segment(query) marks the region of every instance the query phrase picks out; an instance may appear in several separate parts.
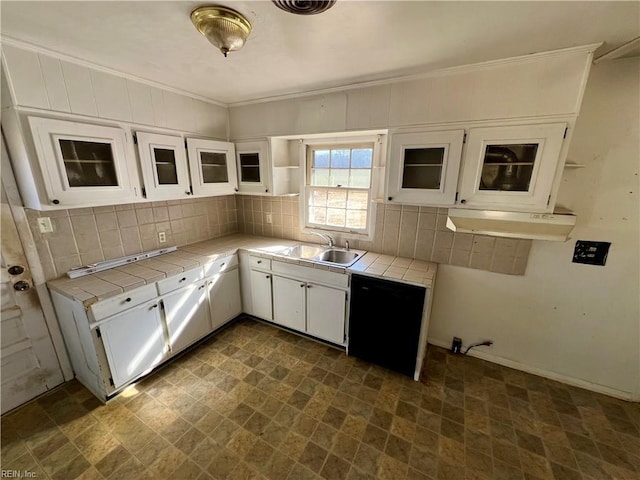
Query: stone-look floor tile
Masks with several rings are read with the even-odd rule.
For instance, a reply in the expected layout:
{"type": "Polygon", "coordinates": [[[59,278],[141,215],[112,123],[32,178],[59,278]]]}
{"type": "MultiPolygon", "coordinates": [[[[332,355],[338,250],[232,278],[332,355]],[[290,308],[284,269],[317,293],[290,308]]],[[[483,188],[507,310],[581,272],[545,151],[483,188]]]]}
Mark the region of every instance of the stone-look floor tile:
{"type": "Polygon", "coordinates": [[[231,473],[240,464],[241,460],[237,455],[226,449],[212,452],[212,460],[207,470],[207,471],[213,478],[223,480],[227,478],[231,473]]]}
{"type": "Polygon", "coordinates": [[[326,458],[328,454],[327,451],[318,445],[310,441],[305,447],[299,458],[299,462],[314,472],[319,473],[326,458]]]}
{"type": "Polygon", "coordinates": [[[353,462],[354,465],[364,472],[373,475],[377,474],[378,464],[380,456],[380,452],[365,444],[366,443],[361,443],[359,447],[353,462]]]}
{"type": "Polygon", "coordinates": [[[103,405],[75,380],[1,418],[2,468],[31,471],[41,478],[94,480],[179,478],[207,480],[218,479],[347,479],[351,480],[394,479],[427,480],[463,478],[467,480],[572,480],[635,479],[640,477],[640,406],[469,357],[451,356],[446,350],[430,346],[427,351],[425,379],[420,383],[320,344],[246,318],[231,326],[103,405]]]}

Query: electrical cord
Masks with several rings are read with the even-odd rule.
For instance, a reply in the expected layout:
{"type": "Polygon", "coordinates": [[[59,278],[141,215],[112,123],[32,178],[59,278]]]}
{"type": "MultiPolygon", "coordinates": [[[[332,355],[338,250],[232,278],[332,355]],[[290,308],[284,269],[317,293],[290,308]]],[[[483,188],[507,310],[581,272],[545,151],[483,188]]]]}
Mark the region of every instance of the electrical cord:
{"type": "Polygon", "coordinates": [[[486,341],[480,342],[469,345],[465,351],[464,350],[464,355],[465,355],[473,348],[479,346],[490,346],[494,343],[493,342],[492,340],[488,340],[486,341]]]}

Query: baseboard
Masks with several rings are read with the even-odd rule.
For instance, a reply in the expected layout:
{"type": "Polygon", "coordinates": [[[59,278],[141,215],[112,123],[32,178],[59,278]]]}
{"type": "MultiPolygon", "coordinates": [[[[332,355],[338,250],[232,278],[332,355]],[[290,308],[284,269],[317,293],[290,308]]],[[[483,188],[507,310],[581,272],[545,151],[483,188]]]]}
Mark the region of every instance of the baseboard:
{"type": "MultiPolygon", "coordinates": [[[[627,401],[636,402],[640,402],[640,393],[636,394],[630,392],[622,391],[601,385],[578,379],[547,370],[530,366],[519,362],[492,355],[481,350],[476,349],[469,352],[468,355],[474,357],[490,362],[543,377],[570,385],[610,396],[627,401]]],[[[428,339],[427,343],[450,350],[451,344],[433,339],[428,339]]]]}

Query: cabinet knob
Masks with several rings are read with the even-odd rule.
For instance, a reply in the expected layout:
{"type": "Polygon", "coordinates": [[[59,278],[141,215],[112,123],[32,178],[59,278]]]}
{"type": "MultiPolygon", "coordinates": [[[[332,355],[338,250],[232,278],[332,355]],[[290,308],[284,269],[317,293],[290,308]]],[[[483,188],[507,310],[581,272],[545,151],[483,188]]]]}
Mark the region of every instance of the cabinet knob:
{"type": "Polygon", "coordinates": [[[52,202],[55,206],[56,205],[60,204],[60,201],[56,199],[52,200],[52,202]]]}
{"type": "Polygon", "coordinates": [[[237,188],[234,189],[236,193],[237,192],[240,190],[237,188]]]}
{"type": "Polygon", "coordinates": [[[190,195],[193,194],[189,191],[186,191],[185,193],[186,195],[190,195]]]}
{"type": "Polygon", "coordinates": [[[267,280],[268,279],[272,277],[270,275],[266,275],[267,280]]]}
{"type": "Polygon", "coordinates": [[[180,279],[179,282],[183,282],[186,281],[186,277],[184,277],[180,279]]]}
{"type": "Polygon", "coordinates": [[[466,200],[465,199],[461,199],[460,202],[461,204],[465,204],[466,202],[466,200]]]}
{"type": "Polygon", "coordinates": [[[311,285],[307,285],[308,290],[310,287],[311,289],[311,285]]]}
{"type": "Polygon", "coordinates": [[[205,288],[206,284],[204,284],[200,286],[199,289],[200,290],[204,288],[205,288]]]}
{"type": "Polygon", "coordinates": [[[132,299],[133,298],[129,297],[125,299],[125,303],[126,301],[127,303],[132,301],[132,299]]]}
{"type": "Polygon", "coordinates": [[[265,192],[268,192],[269,191],[267,187],[265,190],[265,192]]]}
{"type": "Polygon", "coordinates": [[[159,305],[157,304],[152,305],[150,308],[153,309],[158,307],[159,305]]]}
{"type": "Polygon", "coordinates": [[[388,201],[392,201],[393,199],[393,197],[389,196],[388,199],[388,201]]]}
{"type": "Polygon", "coordinates": [[[220,268],[224,267],[226,263],[222,263],[220,266],[220,268]]]}
{"type": "Polygon", "coordinates": [[[260,260],[256,262],[258,263],[256,264],[261,264],[262,262],[262,260],[260,260]]]}
{"type": "Polygon", "coordinates": [[[300,287],[303,288],[305,287],[305,284],[300,284],[300,287]]]}

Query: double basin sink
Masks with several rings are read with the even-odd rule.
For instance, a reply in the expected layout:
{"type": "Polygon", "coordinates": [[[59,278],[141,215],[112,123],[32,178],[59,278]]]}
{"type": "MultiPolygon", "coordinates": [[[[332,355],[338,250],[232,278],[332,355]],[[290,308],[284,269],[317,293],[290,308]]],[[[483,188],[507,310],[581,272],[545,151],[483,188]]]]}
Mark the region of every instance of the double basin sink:
{"type": "Polygon", "coordinates": [[[349,250],[341,248],[306,244],[297,244],[278,252],[278,254],[288,257],[302,259],[342,267],[349,267],[362,257],[367,252],[358,250],[349,250]]]}

